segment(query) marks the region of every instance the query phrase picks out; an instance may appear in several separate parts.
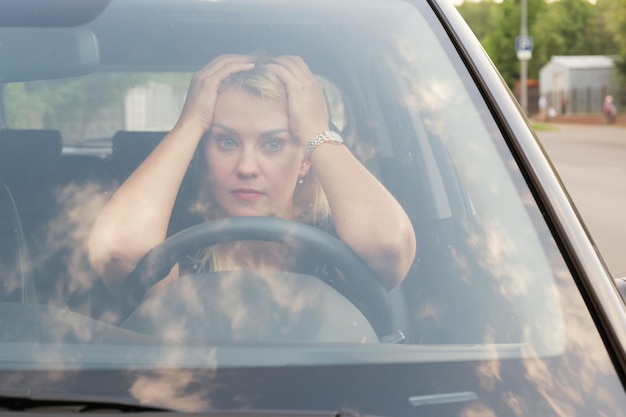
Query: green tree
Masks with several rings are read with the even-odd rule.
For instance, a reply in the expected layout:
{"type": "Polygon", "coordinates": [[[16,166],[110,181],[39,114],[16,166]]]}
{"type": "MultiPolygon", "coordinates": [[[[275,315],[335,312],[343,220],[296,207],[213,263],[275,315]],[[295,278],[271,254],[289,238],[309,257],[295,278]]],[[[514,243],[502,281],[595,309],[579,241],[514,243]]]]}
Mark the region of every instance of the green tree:
{"type": "Polygon", "coordinates": [[[529,67],[529,72],[533,77],[537,77],[540,68],[548,62],[553,55],[604,55],[615,51],[614,42],[603,21],[604,16],[600,11],[600,6],[591,4],[588,0],[560,0],[546,5],[544,12],[537,16],[532,28],[535,35],[535,49],[532,62],[529,67]]]}
{"type": "Polygon", "coordinates": [[[495,2],[495,0],[484,0],[479,2],[471,1],[466,1],[457,7],[457,9],[477,37],[481,42],[485,37],[495,29],[497,22],[497,18],[499,11],[499,3],[495,2]]]}
{"type": "Polygon", "coordinates": [[[618,70],[626,80],[626,0],[606,0],[608,13],[605,20],[608,28],[613,35],[616,46],[616,54],[618,57],[617,64],[618,70]]]}
{"type": "MultiPolygon", "coordinates": [[[[496,20],[497,22],[495,29],[485,37],[482,43],[486,51],[510,87],[514,87],[514,82],[519,78],[520,64],[515,49],[515,38],[520,35],[521,29],[521,0],[503,0],[499,6],[496,20]]],[[[546,6],[545,0],[527,0],[527,17],[528,27],[531,28],[531,22],[535,21],[537,15],[541,14],[546,6]]],[[[529,28],[528,35],[535,36],[529,28]]]]}
{"type": "MultiPolygon", "coordinates": [[[[589,24],[586,28],[586,35],[589,46],[593,53],[599,55],[614,55],[618,53],[618,47],[614,33],[610,30],[610,25],[614,20],[614,16],[611,10],[612,0],[596,0],[592,7],[593,11],[589,24]]],[[[626,3],[622,6],[626,7],[626,3]]]]}
{"type": "MultiPolygon", "coordinates": [[[[528,35],[532,36],[534,41],[534,52],[528,64],[528,75],[529,79],[538,78],[540,69],[555,55],[614,55],[621,51],[624,75],[626,75],[626,0],[596,0],[595,4],[587,0],[527,0],[527,23],[528,35]]],[[[508,84],[513,87],[515,80],[519,79],[520,64],[514,48],[515,37],[520,35],[521,0],[503,0],[500,5],[490,0],[482,7],[481,3],[464,2],[458,8],[483,45],[508,84]],[[493,19],[493,23],[484,23],[487,15],[493,19]]]]}

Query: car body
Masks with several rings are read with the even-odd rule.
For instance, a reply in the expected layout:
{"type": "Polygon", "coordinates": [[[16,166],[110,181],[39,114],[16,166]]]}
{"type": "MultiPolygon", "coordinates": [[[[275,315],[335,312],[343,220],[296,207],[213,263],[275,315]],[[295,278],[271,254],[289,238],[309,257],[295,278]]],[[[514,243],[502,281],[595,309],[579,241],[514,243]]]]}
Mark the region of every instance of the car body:
{"type": "MultiPolygon", "coordinates": [[[[128,411],[245,415],[532,416],[614,416],[626,414],[626,314],[621,297],[535,135],[508,88],[453,5],[443,0],[232,0],[212,1],[184,0],[7,1],[0,4],[0,132],[2,291],[0,299],[0,407],[20,413],[43,409],[62,413],[128,411]],[[290,237],[311,245],[319,255],[346,262],[347,285],[331,286],[314,277],[255,271],[185,277],[124,311],[89,263],[88,240],[93,223],[110,196],[176,123],[192,74],[220,54],[262,51],[302,56],[325,86],[332,122],[354,154],[400,202],[413,224],[418,249],[410,271],[398,287],[384,291],[352,266],[352,254],[313,230],[295,230],[280,222],[263,223],[263,236],[290,237]]],[[[171,221],[172,246],[189,225],[188,211],[195,184],[192,176],[183,182],[171,221]]],[[[226,229],[243,239],[255,239],[253,220],[229,219],[193,230],[218,242],[226,229]]]]}

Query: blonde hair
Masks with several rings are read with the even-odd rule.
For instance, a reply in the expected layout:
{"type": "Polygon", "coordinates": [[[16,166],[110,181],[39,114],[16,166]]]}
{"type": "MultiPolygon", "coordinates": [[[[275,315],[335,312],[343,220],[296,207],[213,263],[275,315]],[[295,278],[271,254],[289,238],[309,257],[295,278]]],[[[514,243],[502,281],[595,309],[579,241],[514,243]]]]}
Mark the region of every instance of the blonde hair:
{"type": "MultiPolygon", "coordinates": [[[[256,60],[256,65],[254,69],[248,71],[233,74],[224,80],[220,87],[220,92],[233,88],[241,90],[253,95],[287,104],[287,93],[284,85],[277,75],[268,69],[264,64],[272,61],[267,56],[259,55],[256,60]]],[[[327,198],[312,168],[296,187],[293,200],[293,220],[323,228],[327,228],[331,221],[331,213],[327,198]]],[[[204,249],[198,256],[197,260],[201,269],[207,269],[211,271],[240,270],[249,266],[245,260],[235,256],[233,249],[233,243],[224,243],[204,249]]],[[[206,138],[199,147],[200,151],[198,173],[200,177],[197,196],[191,210],[199,215],[206,221],[217,219],[223,216],[213,198],[209,183],[206,177],[207,170],[205,155],[203,149],[206,144],[206,138]]]]}

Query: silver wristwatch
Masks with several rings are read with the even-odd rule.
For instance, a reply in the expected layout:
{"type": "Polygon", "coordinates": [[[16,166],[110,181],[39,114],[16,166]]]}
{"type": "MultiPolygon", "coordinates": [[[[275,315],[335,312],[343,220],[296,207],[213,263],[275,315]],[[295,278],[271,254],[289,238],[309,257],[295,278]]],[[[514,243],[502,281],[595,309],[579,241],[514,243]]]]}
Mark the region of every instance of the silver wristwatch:
{"type": "Polygon", "coordinates": [[[312,152],[320,145],[324,143],[345,144],[343,138],[337,133],[331,130],[327,130],[319,134],[313,138],[306,144],[305,149],[305,159],[310,160],[312,152]]]}

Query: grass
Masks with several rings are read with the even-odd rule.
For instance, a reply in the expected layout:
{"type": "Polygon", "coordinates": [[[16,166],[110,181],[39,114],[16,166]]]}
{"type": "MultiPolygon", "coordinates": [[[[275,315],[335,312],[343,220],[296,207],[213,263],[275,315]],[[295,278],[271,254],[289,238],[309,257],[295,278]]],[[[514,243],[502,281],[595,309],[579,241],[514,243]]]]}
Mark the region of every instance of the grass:
{"type": "Polygon", "coordinates": [[[537,131],[555,131],[559,130],[559,128],[553,124],[540,122],[532,122],[531,124],[534,130],[537,131]]]}

